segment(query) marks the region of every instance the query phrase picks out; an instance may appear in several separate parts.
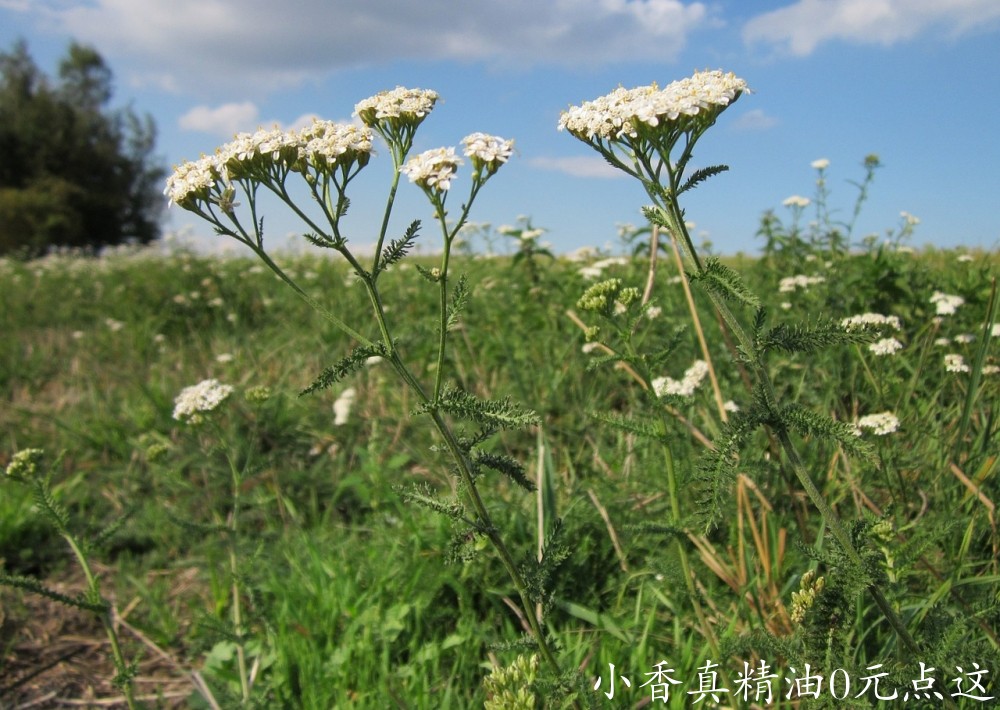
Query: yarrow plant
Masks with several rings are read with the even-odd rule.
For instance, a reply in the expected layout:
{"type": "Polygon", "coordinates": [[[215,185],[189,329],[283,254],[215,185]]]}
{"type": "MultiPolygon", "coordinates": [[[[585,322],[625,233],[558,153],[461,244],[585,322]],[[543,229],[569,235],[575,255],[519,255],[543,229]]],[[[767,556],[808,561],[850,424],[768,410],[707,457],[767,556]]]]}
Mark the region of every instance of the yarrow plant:
{"type": "MultiPolygon", "coordinates": [[[[785,453],[786,462],[821,515],[852,567],[861,570],[865,566],[853,539],[817,487],[802,460],[791,436],[795,432],[832,437],[848,450],[859,452],[851,426],[779,402],[766,359],[771,351],[808,351],[838,343],[870,341],[872,334],[828,321],[792,327],[782,324],[768,330],[760,299],[746,286],[736,272],[714,259],[703,260],[694,246],[680,202],[681,196],[708,178],[728,170],[727,166],[711,166],[686,174],[697,142],[727,108],[748,92],[747,83],[730,72],[703,71],[659,89],[656,84],[629,89],[620,88],[603,97],[567,109],[558,126],[596,151],[610,164],[641,182],[652,204],[643,209],[650,223],[666,232],[686,258],[691,280],[701,286],[710,298],[723,325],[735,342],[735,354],[753,379],[753,408],[741,412],[724,431],[704,465],[716,489],[735,478],[740,446],[757,426],[766,426],[785,453]],[[749,328],[742,323],[733,307],[752,309],[755,314],[749,328]]],[[[869,580],[868,591],[910,652],[918,652],[915,642],[875,580],[869,580]]],[[[611,294],[626,291],[621,284],[595,292],[600,284],[588,290],[580,304],[608,318],[611,294]]],[[[714,652],[718,650],[699,607],[685,548],[679,535],[677,545],[685,580],[702,628],[714,652]]],[[[674,529],[683,529],[677,484],[668,464],[668,485],[674,529]]],[[[644,363],[636,353],[623,352],[619,357],[633,368],[644,363]]],[[[877,157],[866,163],[870,174],[877,165],[877,157]]],[[[822,175],[827,163],[814,165],[822,175]]],[[[797,279],[788,289],[800,287],[797,279]]],[[[596,339],[592,330],[587,339],[596,339]]]]}
{"type": "MultiPolygon", "coordinates": [[[[218,233],[245,244],[286,284],[356,344],[352,351],[321,373],[304,393],[332,387],[376,357],[385,361],[417,400],[416,412],[426,415],[443,444],[460,483],[461,500],[441,501],[423,489],[403,490],[404,497],[450,517],[456,527],[457,549],[479,540],[490,544],[510,577],[542,662],[558,678],[562,672],[534,607],[548,599],[541,584],[562,557],[518,564],[481,496],[479,476],[487,468],[504,474],[526,489],[533,488],[515,460],[482,451],[482,444],[498,431],[535,424],[537,416],[505,399],[485,401],[447,381],[449,333],[456,327],[471,292],[464,276],[453,281],[449,259],[478,193],[513,154],[512,140],[476,131],[462,139],[462,157],[451,147],[436,148],[410,156],[416,130],[433,110],[439,98],[435,91],[398,87],[356,103],[354,112],[363,126],[318,121],[299,131],[264,130],[241,135],[209,156],[178,166],[167,182],[166,193],[171,202],[206,219],[218,233]],[[438,292],[436,362],[414,365],[403,360],[379,284],[379,277],[407,256],[419,235],[421,221],[413,221],[400,238],[388,240],[388,231],[401,175],[422,190],[432,206],[443,239],[439,266],[416,269],[438,292]],[[363,285],[371,305],[371,328],[345,322],[337,312],[316,300],[271,258],[265,243],[258,197],[262,190],[272,193],[303,222],[309,243],[339,253],[349,264],[355,281],[363,285]],[[372,159],[375,134],[387,145],[394,169],[373,257],[367,264],[352,248],[344,218],[349,204],[348,188],[372,159]],[[470,183],[457,215],[450,216],[445,208],[454,186],[462,179],[463,156],[471,165],[470,183]],[[290,182],[302,182],[315,203],[310,209],[293,200],[290,182]],[[479,433],[459,435],[452,421],[463,420],[477,425],[479,433]],[[416,372],[432,372],[432,382],[420,382],[416,372]]],[[[178,398],[178,413],[195,416],[225,396],[214,382],[178,398]]],[[[354,388],[345,388],[335,405],[335,426],[346,422],[354,397],[354,388]]]]}

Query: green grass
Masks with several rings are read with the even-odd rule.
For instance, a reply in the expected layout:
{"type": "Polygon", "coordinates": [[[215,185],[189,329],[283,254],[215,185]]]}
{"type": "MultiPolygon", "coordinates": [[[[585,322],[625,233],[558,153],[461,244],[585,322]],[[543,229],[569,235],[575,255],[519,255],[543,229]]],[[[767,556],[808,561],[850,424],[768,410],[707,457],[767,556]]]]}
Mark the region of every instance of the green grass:
{"type": "MultiPolygon", "coordinates": [[[[229,508],[229,472],[218,439],[246,466],[240,546],[258,701],[266,707],[475,707],[486,699],[481,682],[493,663],[508,664],[520,653],[496,645],[519,640],[525,630],[504,599],[517,597],[497,561],[484,551],[464,562],[451,559],[455,532],[441,516],[401,501],[397,487],[419,483],[444,492],[457,485],[414,405],[385,364],[371,365],[331,390],[300,398],[297,393],[352,346],[253,260],[180,254],[0,261],[0,433],[0,464],[20,448],[37,447],[63,456],[53,479],[58,498],[84,530],[98,531],[120,510],[135,508],[129,522],[96,556],[110,567],[103,580],[121,606],[138,599],[128,621],[188,671],[199,670],[223,708],[239,700],[232,643],[226,637],[230,581],[223,538],[191,527],[223,521],[229,508]],[[221,437],[183,427],[170,416],[179,390],[211,376],[238,388],[219,421],[221,437]],[[359,392],[348,424],[334,428],[332,402],[348,384],[359,392]],[[245,402],[239,393],[264,384],[274,395],[258,408],[245,402]],[[166,454],[150,458],[153,443],[166,454]]],[[[877,457],[867,462],[826,441],[802,437],[798,442],[814,479],[845,520],[918,641],[968,668],[974,661],[990,669],[989,687],[996,689],[1000,595],[997,534],[998,374],[947,373],[942,355],[959,352],[976,373],[1000,363],[999,338],[983,337],[997,256],[981,253],[962,263],[951,250],[906,254],[875,247],[867,252],[801,267],[828,279],[804,292],[778,293],[778,281],[797,267],[763,259],[740,261],[747,281],[765,298],[773,323],[876,311],[902,319],[904,352],[879,359],[862,346],[838,347],[813,356],[774,354],[768,365],[784,400],[850,423],[862,415],[892,409],[901,421],[900,432],[872,440],[877,457]],[[956,314],[935,322],[930,296],[936,289],[966,299],[956,314]],[[935,340],[973,333],[971,342],[936,345],[935,340]],[[871,529],[883,514],[893,529],[880,537],[871,529]]],[[[571,552],[553,581],[554,600],[544,619],[566,668],[580,668],[589,688],[600,674],[603,688],[580,699],[603,704],[611,663],[634,684],[616,691],[634,704],[648,693],[638,687],[659,660],[667,660],[690,691],[711,651],[679,575],[660,445],[601,424],[590,411],[637,417],[650,407],[642,389],[620,369],[588,369],[582,332],[567,314],[588,284],[572,262],[543,260],[538,284],[503,258],[458,262],[475,289],[446,363],[458,385],[483,397],[511,396],[543,417],[543,432],[513,432],[491,445],[549,481],[546,520],[562,517],[571,552]]],[[[781,672],[800,661],[851,671],[854,682],[870,664],[885,663],[903,689],[922,660],[906,657],[870,600],[843,570],[816,514],[761,432],[741,456],[742,473],[711,532],[689,520],[687,544],[703,605],[724,651],[730,688],[745,662],[764,657],[781,672]],[[811,567],[827,577],[828,590],[801,624],[790,621],[791,595],[811,567]]],[[[33,510],[24,489],[0,487],[0,556],[6,571],[52,580],[69,574],[68,555],[33,510]]],[[[394,322],[415,324],[399,332],[406,362],[434,362],[436,292],[410,268],[396,268],[381,284],[394,322]]],[[[704,386],[670,424],[670,446],[690,514],[706,491],[695,466],[705,448],[686,423],[711,440],[722,430],[709,390],[704,386]]],[[[644,326],[642,341],[650,349],[682,332],[669,375],[676,378],[700,355],[679,287],[664,261],[654,297],[664,313],[644,326]]],[[[282,259],[313,295],[353,323],[368,322],[363,291],[345,283],[345,265],[309,255],[282,259]]],[[[518,556],[531,560],[537,545],[536,500],[499,477],[480,484],[492,513],[518,556]]],[[[723,394],[744,406],[750,395],[705,300],[696,294],[723,394]]],[[[0,687],[7,687],[18,635],[4,628],[0,687]]],[[[646,266],[638,261],[607,272],[641,288],[646,266]]],[[[151,651],[125,633],[126,648],[148,660],[151,651]]],[[[7,614],[16,619],[19,607],[11,596],[7,614]]],[[[192,690],[191,706],[208,707],[192,690]]],[[[942,684],[956,674],[940,666],[942,684]]]]}

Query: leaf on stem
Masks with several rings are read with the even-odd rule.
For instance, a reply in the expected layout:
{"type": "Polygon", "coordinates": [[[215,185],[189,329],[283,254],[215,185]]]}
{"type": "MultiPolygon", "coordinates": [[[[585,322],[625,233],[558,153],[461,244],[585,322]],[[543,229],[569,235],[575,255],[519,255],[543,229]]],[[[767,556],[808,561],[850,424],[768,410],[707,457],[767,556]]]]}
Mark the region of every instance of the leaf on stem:
{"type": "Polygon", "coordinates": [[[636,417],[629,417],[616,414],[593,411],[588,413],[589,416],[624,432],[645,438],[656,440],[662,440],[662,436],[655,420],[636,417]]]}
{"type": "Polygon", "coordinates": [[[749,289],[736,271],[721,263],[718,259],[713,257],[706,260],[700,273],[688,275],[690,281],[727,300],[734,301],[753,308],[760,308],[761,304],[760,300],[755,293],[749,289]]]}
{"type": "Polygon", "coordinates": [[[521,488],[528,492],[533,492],[536,488],[535,484],[528,478],[525,469],[517,460],[510,456],[473,449],[471,453],[472,462],[477,466],[484,466],[505,475],[521,488]]]}
{"type": "Polygon", "coordinates": [[[420,220],[414,220],[409,226],[401,239],[393,240],[383,250],[377,270],[377,272],[383,271],[393,264],[395,264],[407,255],[412,247],[418,235],[421,224],[420,220]]]}
{"type": "Polygon", "coordinates": [[[103,599],[98,602],[90,602],[82,595],[74,597],[67,596],[47,587],[35,578],[21,575],[13,575],[0,571],[0,584],[22,589],[38,594],[65,605],[101,614],[107,612],[108,604],[103,599]]]}
{"type": "Polygon", "coordinates": [[[729,167],[725,165],[716,165],[696,170],[685,182],[679,189],[677,193],[679,195],[695,187],[709,178],[722,173],[728,171],[729,167]]]}
{"type": "Polygon", "coordinates": [[[454,290],[451,307],[448,312],[446,326],[446,330],[450,331],[458,325],[459,317],[467,305],[470,293],[466,276],[463,273],[459,278],[454,290]]]}
{"type": "Polygon", "coordinates": [[[781,350],[787,352],[811,352],[839,344],[872,342],[876,334],[872,331],[863,329],[846,330],[840,323],[831,319],[823,319],[811,324],[780,324],[772,328],[758,338],[757,345],[760,353],[763,354],[770,350],[781,350]]]}
{"type": "Polygon", "coordinates": [[[316,379],[313,383],[299,393],[300,396],[330,387],[349,375],[361,369],[372,356],[387,357],[389,352],[383,343],[374,343],[370,345],[361,345],[353,349],[350,354],[339,360],[333,365],[325,369],[316,379]]]}
{"type": "Polygon", "coordinates": [[[418,408],[417,412],[429,412],[438,408],[450,415],[500,429],[515,429],[539,423],[540,419],[534,411],[525,409],[511,402],[510,396],[500,400],[483,399],[458,388],[448,387],[442,394],[439,401],[426,403],[418,408]]]}
{"type": "Polygon", "coordinates": [[[778,414],[780,424],[803,435],[809,435],[837,441],[850,453],[874,460],[873,446],[858,437],[855,427],[845,422],[841,422],[819,413],[807,409],[798,404],[791,404],[782,408],[778,414]]]}

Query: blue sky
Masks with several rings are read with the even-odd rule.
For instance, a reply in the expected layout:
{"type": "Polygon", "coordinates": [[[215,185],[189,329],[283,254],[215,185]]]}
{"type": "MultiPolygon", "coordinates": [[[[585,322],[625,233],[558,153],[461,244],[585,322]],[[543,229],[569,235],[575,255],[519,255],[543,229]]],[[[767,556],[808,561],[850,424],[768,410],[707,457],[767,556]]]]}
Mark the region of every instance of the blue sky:
{"type": "MultiPolygon", "coordinates": [[[[7,50],[22,37],[40,67],[52,74],[71,37],[96,47],[115,72],[116,102],[152,114],[159,128],[158,150],[167,166],[211,152],[235,133],[277,123],[293,127],[312,116],[349,121],[356,101],[398,85],[435,89],[443,99],[418,133],[417,150],[456,144],[468,133],[483,131],[515,139],[517,152],[479,197],[471,219],[501,225],[527,214],[559,251],[616,241],[616,223],[639,222],[644,196],[638,183],[609,171],[591,149],[555,128],[562,110],[618,87],[670,82],[705,68],[732,71],[746,80],[754,92],[741,98],[698,143],[694,164],[728,163],[730,170],[690,193],[685,205],[696,236],[708,234],[718,252],[755,251],[761,244],[754,236],[763,210],[787,214],[780,202],[794,193],[812,197],[816,174],[809,163],[826,157],[831,206],[848,218],[865,155],[876,152],[883,163],[857,230],[859,237],[899,225],[901,210],[920,218],[913,245],[1000,247],[1000,136],[1000,2],[993,0],[539,0],[476,1],[407,0],[0,0],[0,47],[7,50]]],[[[389,165],[384,150],[354,184],[352,217],[358,243],[367,243],[383,206],[389,165]]],[[[398,216],[400,225],[431,215],[421,193],[406,184],[398,216]]],[[[167,229],[192,228],[207,241],[209,230],[185,211],[170,209],[167,229]]],[[[280,243],[296,224],[277,212],[267,216],[271,237],[280,243]]],[[[467,186],[460,177],[453,185],[456,201],[467,186]]]]}

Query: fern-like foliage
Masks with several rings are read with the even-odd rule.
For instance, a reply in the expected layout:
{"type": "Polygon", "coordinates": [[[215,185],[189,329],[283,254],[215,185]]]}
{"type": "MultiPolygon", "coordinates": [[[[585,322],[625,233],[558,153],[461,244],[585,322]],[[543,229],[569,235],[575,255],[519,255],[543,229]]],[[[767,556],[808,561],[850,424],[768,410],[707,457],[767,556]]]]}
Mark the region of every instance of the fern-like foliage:
{"type": "Polygon", "coordinates": [[[336,248],[337,244],[334,240],[329,239],[327,236],[315,233],[304,233],[302,237],[315,246],[322,248],[336,248]]]}
{"type": "Polygon", "coordinates": [[[855,427],[844,422],[837,421],[827,416],[796,404],[791,404],[782,408],[778,415],[778,425],[786,427],[802,435],[812,436],[837,441],[847,452],[874,461],[874,452],[872,446],[857,436],[855,427]]]}
{"type": "Polygon", "coordinates": [[[677,193],[679,195],[695,187],[701,183],[714,176],[720,174],[729,170],[729,167],[725,165],[716,165],[696,170],[685,182],[678,190],[677,193]]]}
{"type": "Polygon", "coordinates": [[[595,411],[590,411],[588,416],[621,431],[644,438],[656,440],[662,440],[662,435],[659,428],[659,424],[656,419],[621,415],[595,411]]]}
{"type": "Polygon", "coordinates": [[[46,480],[35,480],[32,486],[34,499],[36,506],[51,523],[61,535],[69,535],[69,517],[66,510],[53,496],[46,480]]]}
{"type": "Polygon", "coordinates": [[[505,475],[518,486],[528,492],[533,492],[536,488],[535,484],[529,479],[523,466],[514,458],[506,455],[472,449],[472,462],[477,466],[484,466],[505,475]]]}
{"type": "Polygon", "coordinates": [[[723,264],[716,258],[710,258],[705,261],[703,270],[698,274],[689,276],[692,283],[696,283],[705,289],[730,301],[735,301],[752,308],[760,308],[761,304],[759,297],[749,289],[736,271],[723,264]]]}
{"type": "Polygon", "coordinates": [[[369,358],[374,356],[387,357],[389,353],[384,343],[374,343],[370,345],[361,345],[353,349],[350,354],[339,360],[333,365],[325,369],[312,384],[300,392],[300,396],[330,387],[349,375],[361,369],[369,358]]]}
{"type": "Polygon", "coordinates": [[[862,343],[871,342],[874,336],[871,331],[863,329],[847,330],[839,323],[831,319],[823,319],[811,324],[780,324],[761,334],[757,341],[757,346],[761,355],[772,350],[779,350],[787,352],[811,352],[824,349],[834,345],[850,343],[862,343]]]}
{"type": "Polygon", "coordinates": [[[395,486],[394,489],[404,501],[415,503],[438,513],[458,522],[469,522],[463,505],[455,499],[443,500],[436,496],[426,484],[419,486],[415,485],[410,487],[395,486]]]}
{"type": "Polygon", "coordinates": [[[734,412],[713,443],[713,449],[703,454],[697,465],[697,479],[701,482],[703,489],[698,507],[698,521],[708,533],[723,516],[723,509],[731,497],[732,487],[741,466],[746,467],[740,460],[740,451],[762,423],[760,408],[752,405],[746,411],[734,412]]]}
{"type": "Polygon", "coordinates": [[[571,554],[570,548],[563,540],[564,527],[561,519],[556,519],[549,534],[543,544],[541,560],[530,559],[526,564],[522,565],[521,571],[526,584],[528,596],[532,601],[543,605],[543,610],[548,608],[551,604],[553,597],[551,582],[555,575],[558,568],[571,554]]]}
{"type": "Polygon", "coordinates": [[[36,578],[20,575],[13,575],[0,571],[0,585],[5,585],[35,593],[65,605],[101,614],[107,613],[109,606],[104,599],[92,600],[83,595],[72,597],[62,594],[46,586],[36,578]]]}
{"type": "Polygon", "coordinates": [[[401,239],[393,240],[383,250],[378,266],[377,271],[380,272],[404,258],[410,251],[417,237],[421,224],[420,220],[414,220],[409,226],[401,239]]]}
{"type": "Polygon", "coordinates": [[[470,292],[467,277],[463,273],[459,278],[455,286],[453,293],[452,302],[447,315],[446,330],[453,330],[458,324],[460,316],[466,307],[469,299],[470,292]]]}
{"type": "Polygon", "coordinates": [[[139,506],[132,504],[123,513],[115,518],[107,525],[95,535],[87,541],[84,547],[84,552],[102,547],[110,539],[123,527],[137,510],[139,506]]]}
{"type": "Polygon", "coordinates": [[[463,390],[449,386],[443,392],[438,402],[430,402],[420,406],[416,411],[425,413],[438,409],[458,418],[469,420],[499,430],[507,430],[521,428],[539,423],[540,419],[534,411],[525,409],[511,401],[510,396],[499,400],[483,399],[463,390]]]}

